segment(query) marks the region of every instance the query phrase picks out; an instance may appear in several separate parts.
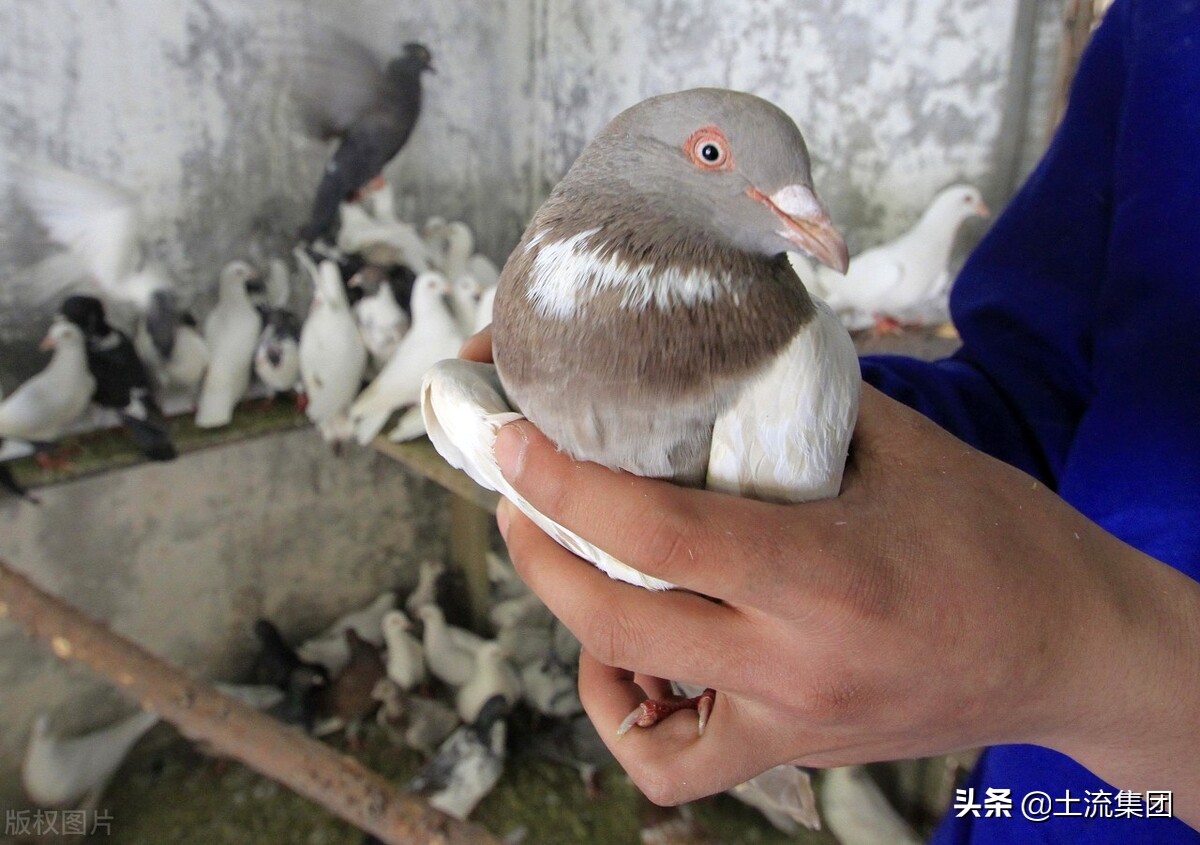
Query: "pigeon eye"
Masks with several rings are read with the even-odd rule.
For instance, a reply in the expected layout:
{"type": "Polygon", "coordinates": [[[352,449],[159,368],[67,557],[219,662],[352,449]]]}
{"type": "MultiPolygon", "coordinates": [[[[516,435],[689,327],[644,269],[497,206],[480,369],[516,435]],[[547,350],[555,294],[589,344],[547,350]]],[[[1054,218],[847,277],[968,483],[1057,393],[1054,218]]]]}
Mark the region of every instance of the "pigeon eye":
{"type": "Polygon", "coordinates": [[[693,164],[704,170],[729,170],[733,167],[728,142],[721,130],[715,127],[706,127],[694,133],[685,145],[685,152],[693,164]]]}

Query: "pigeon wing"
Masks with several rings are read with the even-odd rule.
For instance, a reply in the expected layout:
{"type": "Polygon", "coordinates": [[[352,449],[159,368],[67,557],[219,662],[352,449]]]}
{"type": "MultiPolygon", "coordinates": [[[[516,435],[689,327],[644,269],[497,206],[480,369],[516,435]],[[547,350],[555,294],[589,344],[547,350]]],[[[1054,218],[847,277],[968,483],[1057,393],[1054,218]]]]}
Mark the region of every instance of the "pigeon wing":
{"type": "Polygon", "coordinates": [[[292,89],[306,133],[316,138],[324,140],[340,136],[382,97],[388,88],[382,62],[364,43],[338,30],[328,29],[315,34],[295,67],[292,89]]]}

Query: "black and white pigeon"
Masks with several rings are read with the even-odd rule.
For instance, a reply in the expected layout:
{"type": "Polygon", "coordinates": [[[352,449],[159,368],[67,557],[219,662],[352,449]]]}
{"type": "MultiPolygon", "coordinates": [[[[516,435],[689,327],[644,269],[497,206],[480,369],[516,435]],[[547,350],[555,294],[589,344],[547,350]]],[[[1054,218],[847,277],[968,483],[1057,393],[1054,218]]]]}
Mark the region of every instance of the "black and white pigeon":
{"type": "Polygon", "coordinates": [[[66,298],[60,307],[59,314],[80,328],[85,338],[88,367],[97,384],[91,400],[96,404],[116,412],[139,450],[150,461],[168,461],[176,458],[177,452],[171,440],[165,417],[156,399],[148,370],[138,355],[130,337],[108,323],[103,303],[95,296],[77,295],[66,298]]]}
{"type": "Polygon", "coordinates": [[[506,714],[510,706],[503,695],[496,695],[484,704],[474,722],[459,728],[444,742],[433,759],[420,769],[409,785],[410,791],[425,795],[433,807],[461,821],[465,820],[478,804],[493,788],[502,774],[506,748],[506,714]]]}
{"type": "Polygon", "coordinates": [[[336,53],[336,59],[301,76],[298,94],[307,130],[321,138],[339,138],[339,144],[325,168],[316,193],[309,222],[301,229],[301,238],[309,242],[328,234],[336,223],[340,203],[355,196],[378,175],[407,142],[421,111],[421,73],[433,70],[429,48],[417,43],[405,44],[402,54],[381,67],[364,45],[348,37],[328,35],[328,47],[336,53]]]}
{"type": "MultiPolygon", "coordinates": [[[[861,393],[859,367],[852,341],[828,306],[811,296],[788,262],[787,251],[798,250],[844,272],[848,253],[813,186],[808,152],[800,130],[783,111],[757,96],[725,90],[697,89],[652,98],[621,113],[590,143],[533,219],[502,272],[496,295],[493,328],[495,367],[460,360],[440,362],[427,374],[422,391],[427,430],[442,455],[482,484],[505,495],[562,544],[618,579],[655,590],[674,586],[645,576],[536,512],[500,475],[492,450],[498,428],[524,415],[570,456],[633,473],[773,502],[802,502],[838,494],[861,393]]],[[[647,702],[630,717],[644,727],[679,707],[673,702],[647,702]]],[[[702,727],[714,693],[707,691],[698,699],[702,727]]]]}
{"type": "MultiPolygon", "coordinates": [[[[138,195],[127,189],[46,164],[26,164],[18,170],[17,189],[55,241],[68,248],[79,261],[96,291],[110,302],[132,306],[138,318],[138,334],[145,334],[163,361],[171,360],[181,319],[176,288],[167,270],[149,256],[146,243],[145,214],[138,195]]],[[[57,295],[74,279],[43,279],[45,295],[57,295]]]]}

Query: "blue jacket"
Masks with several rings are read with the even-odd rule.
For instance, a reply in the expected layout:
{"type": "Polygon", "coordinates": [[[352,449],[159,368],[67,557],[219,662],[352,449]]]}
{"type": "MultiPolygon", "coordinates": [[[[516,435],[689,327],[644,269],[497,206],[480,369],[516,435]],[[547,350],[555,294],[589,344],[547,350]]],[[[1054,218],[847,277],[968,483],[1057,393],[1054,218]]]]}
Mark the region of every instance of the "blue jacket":
{"type": "MultiPolygon", "coordinates": [[[[934,364],[886,355],[862,359],[865,380],[924,413],[955,435],[1039,478],[1109,533],[1200,580],[1200,0],[1118,0],[1096,33],[1081,63],[1066,116],[1044,159],[966,263],[952,294],[951,309],[964,343],[957,355],[934,364]]],[[[947,817],[935,842],[1198,843],[1200,834],[1174,819],[1055,818],[1043,823],[1025,822],[1018,809],[1021,797],[1036,790],[1057,798],[1113,789],[1064,756],[1035,746],[1007,746],[988,749],[970,780],[978,802],[986,788],[1011,788],[1015,810],[1013,819],[947,817]]]]}

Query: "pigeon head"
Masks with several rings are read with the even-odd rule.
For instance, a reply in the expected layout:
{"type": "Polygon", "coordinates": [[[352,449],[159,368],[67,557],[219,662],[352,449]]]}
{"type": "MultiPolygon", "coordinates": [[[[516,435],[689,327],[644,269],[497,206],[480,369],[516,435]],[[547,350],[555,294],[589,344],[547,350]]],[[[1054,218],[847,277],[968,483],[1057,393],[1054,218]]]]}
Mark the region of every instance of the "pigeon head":
{"type": "Polygon", "coordinates": [[[592,142],[563,181],[593,186],[604,180],[619,187],[626,203],[663,227],[692,232],[751,254],[773,256],[796,249],[841,272],[848,263],[847,249],[814,188],[808,151],[799,128],[781,109],[754,95],[721,89],[694,89],[647,99],[618,115],[592,142]]]}
{"type": "Polygon", "coordinates": [[[83,345],[84,337],[80,328],[74,323],[62,317],[55,317],[52,322],[47,334],[38,347],[44,351],[56,350],[63,347],[83,345]]]}
{"type": "Polygon", "coordinates": [[[74,295],[63,301],[58,313],[64,318],[79,327],[85,335],[94,337],[106,334],[111,330],[107,322],[103,305],[98,298],[84,295],[74,295]]]}
{"type": "Polygon", "coordinates": [[[436,74],[429,49],[420,43],[411,42],[404,45],[402,55],[389,63],[388,70],[389,75],[400,75],[405,72],[419,74],[426,71],[436,74]]]}
{"type": "Polygon", "coordinates": [[[223,267],[220,273],[219,284],[222,291],[235,289],[239,287],[245,292],[251,292],[260,293],[265,291],[261,276],[255,268],[245,261],[237,260],[230,262],[223,267]]]}

